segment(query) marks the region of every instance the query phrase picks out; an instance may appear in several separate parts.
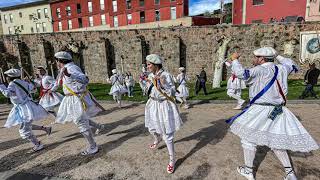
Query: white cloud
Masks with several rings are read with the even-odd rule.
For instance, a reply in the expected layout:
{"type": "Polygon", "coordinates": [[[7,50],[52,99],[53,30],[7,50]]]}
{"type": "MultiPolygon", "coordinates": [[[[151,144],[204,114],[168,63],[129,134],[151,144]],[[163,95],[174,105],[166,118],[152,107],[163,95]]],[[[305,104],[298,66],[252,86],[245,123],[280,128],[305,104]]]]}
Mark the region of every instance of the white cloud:
{"type": "MultiPolygon", "coordinates": [[[[195,2],[191,3],[189,9],[189,13],[191,16],[203,13],[207,11],[212,12],[213,10],[220,9],[220,0],[195,0],[195,2]]],[[[225,0],[225,3],[233,1],[231,0],[225,0]]]]}

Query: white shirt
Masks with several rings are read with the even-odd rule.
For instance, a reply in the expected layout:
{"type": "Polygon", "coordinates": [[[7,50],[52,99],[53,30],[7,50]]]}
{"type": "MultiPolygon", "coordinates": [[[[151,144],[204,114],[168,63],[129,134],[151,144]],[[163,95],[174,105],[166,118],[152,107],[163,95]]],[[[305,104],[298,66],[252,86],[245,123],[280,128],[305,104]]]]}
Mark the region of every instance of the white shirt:
{"type": "MultiPolygon", "coordinates": [[[[163,83],[161,84],[160,85],[162,92],[166,93],[169,96],[174,96],[176,92],[175,87],[175,85],[172,77],[171,74],[162,70],[161,70],[156,74],[159,75],[160,73],[160,78],[161,78],[163,83]]],[[[151,97],[158,99],[167,99],[155,88],[157,87],[153,87],[151,91],[150,96],[151,97]]],[[[152,73],[150,73],[148,79],[152,82],[148,82],[147,85],[148,90],[151,85],[153,80],[153,79],[155,75],[152,73]]]]}
{"type": "MultiPolygon", "coordinates": [[[[14,104],[22,104],[29,100],[32,100],[26,92],[20,87],[13,82],[10,82],[7,88],[4,84],[0,84],[0,90],[5,97],[10,98],[11,102],[14,104]]],[[[15,79],[14,81],[22,85],[29,93],[34,89],[34,85],[23,80],[19,79],[15,79]]]]}
{"type": "Polygon", "coordinates": [[[46,90],[51,89],[54,85],[55,81],[56,82],[54,78],[53,77],[48,75],[44,75],[43,77],[35,79],[34,81],[37,85],[37,87],[40,87],[42,84],[42,87],[46,90]]]}
{"type": "MultiPolygon", "coordinates": [[[[279,82],[283,92],[286,97],[288,90],[288,86],[287,82],[288,76],[293,70],[294,63],[291,59],[286,58],[279,60],[280,64],[275,64],[273,62],[269,62],[262,64],[249,69],[244,69],[237,59],[232,62],[232,70],[239,79],[244,79],[247,85],[249,85],[249,96],[250,100],[256,96],[262,89],[264,89],[274,76],[275,72],[275,65],[280,69],[279,70],[277,78],[279,82]]],[[[276,80],[267,92],[263,94],[264,95],[257,100],[256,99],[256,103],[270,103],[275,105],[284,103],[284,100],[281,95],[278,88],[276,80]]]]}
{"type": "Polygon", "coordinates": [[[122,85],[123,84],[123,80],[122,75],[114,74],[110,77],[110,80],[113,86],[114,85],[122,85]]]}
{"type": "Polygon", "coordinates": [[[176,80],[175,78],[176,83],[179,83],[179,85],[183,85],[187,84],[188,79],[189,80],[187,76],[183,73],[180,73],[176,78],[176,80]]]}
{"type": "Polygon", "coordinates": [[[64,87],[66,86],[76,93],[82,93],[86,91],[86,87],[89,82],[89,80],[86,75],[82,72],[80,68],[72,62],[70,63],[66,64],[63,66],[65,67],[60,70],[60,74],[58,76],[57,80],[52,88],[53,91],[57,90],[60,84],[59,84],[62,77],[64,95],[65,94],[70,94],[70,92],[64,87]],[[69,74],[71,74],[71,76],[69,77],[63,74],[63,72],[65,68],[66,68],[69,74]]]}

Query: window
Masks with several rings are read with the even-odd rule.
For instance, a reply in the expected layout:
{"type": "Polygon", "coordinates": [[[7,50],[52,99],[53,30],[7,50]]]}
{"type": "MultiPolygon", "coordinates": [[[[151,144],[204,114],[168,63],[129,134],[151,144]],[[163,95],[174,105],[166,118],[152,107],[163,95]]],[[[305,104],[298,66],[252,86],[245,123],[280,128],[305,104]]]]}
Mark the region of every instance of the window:
{"type": "Polygon", "coordinates": [[[9,34],[13,34],[12,29],[11,27],[8,27],[9,34]]]}
{"type": "Polygon", "coordinates": [[[77,13],[80,14],[81,12],[81,4],[77,4],[77,13]]]}
{"type": "Polygon", "coordinates": [[[89,18],[89,26],[92,27],[93,25],[93,17],[91,15],[89,18]]]}
{"type": "Polygon", "coordinates": [[[38,19],[41,19],[41,9],[37,9],[37,15],[38,19]]]}
{"type": "Polygon", "coordinates": [[[6,25],[8,20],[6,15],[4,15],[4,22],[6,25]]]}
{"type": "Polygon", "coordinates": [[[78,18],[79,29],[80,28],[82,28],[83,27],[82,18],[78,18]]]}
{"type": "Polygon", "coordinates": [[[48,18],[49,17],[48,13],[48,9],[46,8],[44,8],[44,14],[45,18],[48,18]]]}
{"type": "Polygon", "coordinates": [[[58,22],[58,30],[61,31],[62,31],[62,22],[58,22]]]}
{"type": "Polygon", "coordinates": [[[31,33],[34,33],[34,29],[35,28],[31,27],[31,33]]]}
{"type": "Polygon", "coordinates": [[[45,21],[44,23],[43,21],[42,26],[43,32],[47,32],[46,25],[45,21]]]}
{"type": "Polygon", "coordinates": [[[100,10],[105,10],[105,4],[104,0],[100,0],[100,10]]]}
{"type": "Polygon", "coordinates": [[[132,24],[132,14],[127,14],[127,23],[128,25],[132,24]]]}
{"type": "Polygon", "coordinates": [[[19,17],[22,18],[22,12],[19,12],[19,17]]]}
{"type": "Polygon", "coordinates": [[[60,8],[57,8],[56,10],[56,14],[58,18],[61,18],[61,13],[60,8]]]}
{"type": "Polygon", "coordinates": [[[131,0],[126,0],[126,7],[127,9],[131,9],[132,5],[131,7],[131,0]]]}
{"type": "Polygon", "coordinates": [[[176,7],[171,7],[171,14],[170,12],[171,16],[171,19],[176,19],[176,7]]]}
{"type": "Polygon", "coordinates": [[[113,12],[117,12],[117,0],[113,0],[112,2],[113,8],[113,12]]]}
{"type": "Polygon", "coordinates": [[[22,24],[21,26],[21,30],[24,30],[24,26],[22,24]]]}
{"type": "Polygon", "coordinates": [[[260,19],[261,20],[252,20],[252,23],[260,23],[264,22],[260,19]]]}
{"type": "Polygon", "coordinates": [[[253,5],[263,5],[264,3],[264,1],[262,0],[253,0],[253,5]]]}
{"type": "Polygon", "coordinates": [[[140,13],[140,23],[144,23],[145,21],[145,13],[146,12],[142,11],[140,13]]]}
{"type": "Polygon", "coordinates": [[[139,6],[144,6],[144,0],[139,0],[139,6]]]}
{"type": "Polygon", "coordinates": [[[88,3],[88,10],[90,14],[92,11],[92,2],[90,0],[88,3]]]}
{"type": "Polygon", "coordinates": [[[11,14],[9,14],[9,18],[11,23],[13,23],[13,15],[11,14]]]}
{"type": "Polygon", "coordinates": [[[40,26],[41,24],[40,23],[36,23],[36,32],[40,32],[40,26]]]}
{"type": "Polygon", "coordinates": [[[106,23],[106,18],[105,14],[102,14],[101,17],[101,25],[105,25],[106,23]]]}
{"type": "Polygon", "coordinates": [[[118,17],[116,16],[114,16],[113,20],[114,18],[114,27],[118,27],[118,17]]]}
{"type": "Polygon", "coordinates": [[[66,12],[67,16],[71,16],[71,7],[69,6],[66,7],[66,12]]]}
{"type": "Polygon", "coordinates": [[[14,26],[13,28],[14,32],[14,34],[18,34],[17,33],[19,30],[20,29],[16,27],[18,26],[14,26]]]}
{"type": "Polygon", "coordinates": [[[68,20],[68,29],[72,29],[72,20],[68,20]]]}
{"type": "Polygon", "coordinates": [[[160,21],[160,10],[155,10],[155,21],[160,21]]]}
{"type": "Polygon", "coordinates": [[[156,0],[154,1],[155,5],[159,5],[160,4],[160,0],[156,0]]]}

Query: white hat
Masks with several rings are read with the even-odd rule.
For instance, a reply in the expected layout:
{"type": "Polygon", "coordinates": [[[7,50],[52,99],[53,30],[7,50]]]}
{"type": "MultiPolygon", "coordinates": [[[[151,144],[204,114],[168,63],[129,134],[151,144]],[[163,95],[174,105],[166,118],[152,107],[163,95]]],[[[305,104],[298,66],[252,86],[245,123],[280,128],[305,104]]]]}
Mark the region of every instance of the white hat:
{"type": "Polygon", "coordinates": [[[112,71],[113,74],[116,74],[117,72],[116,68],[115,70],[114,68],[112,71]]]}
{"type": "Polygon", "coordinates": [[[273,58],[277,55],[277,51],[274,48],[270,47],[263,47],[261,48],[260,48],[254,51],[253,54],[256,56],[271,58],[273,58]]]}
{"type": "Polygon", "coordinates": [[[179,71],[184,71],[186,69],[183,67],[179,67],[179,71]]]}
{"type": "Polygon", "coordinates": [[[160,56],[156,54],[151,54],[147,56],[146,59],[148,61],[154,64],[162,64],[162,60],[160,56]]]}
{"type": "Polygon", "coordinates": [[[10,69],[6,71],[3,73],[10,77],[20,77],[21,75],[21,71],[18,69],[10,69]]]}
{"type": "Polygon", "coordinates": [[[64,51],[60,51],[60,52],[55,53],[54,57],[58,59],[61,59],[72,60],[72,55],[71,57],[70,53],[64,51]]]}

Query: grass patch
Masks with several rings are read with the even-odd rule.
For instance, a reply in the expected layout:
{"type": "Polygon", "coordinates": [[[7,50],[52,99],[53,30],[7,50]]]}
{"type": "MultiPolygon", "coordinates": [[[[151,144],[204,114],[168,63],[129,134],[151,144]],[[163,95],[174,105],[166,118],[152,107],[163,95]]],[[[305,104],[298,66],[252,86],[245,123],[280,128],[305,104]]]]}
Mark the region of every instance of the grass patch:
{"type": "MultiPolygon", "coordinates": [[[[208,94],[209,95],[205,96],[202,90],[197,97],[195,95],[194,83],[192,84],[193,83],[188,84],[189,90],[190,90],[190,94],[189,99],[192,100],[229,100],[233,99],[226,95],[226,81],[222,81],[222,86],[221,88],[213,89],[211,88],[211,84],[207,84],[207,88],[208,94]]],[[[92,94],[99,100],[113,100],[113,98],[109,93],[111,86],[110,84],[100,84],[96,83],[98,84],[89,84],[89,89],[92,94]]],[[[288,81],[289,87],[289,91],[288,98],[289,100],[293,100],[298,99],[305,87],[302,80],[290,80],[288,81]]],[[[146,101],[147,97],[143,96],[139,84],[136,84],[134,88],[134,97],[123,96],[122,100],[137,101],[146,101]]],[[[244,90],[243,91],[242,96],[244,99],[248,99],[248,88],[244,90]]],[[[0,103],[4,103],[6,102],[6,98],[1,94],[0,95],[0,103]]],[[[319,93],[319,86],[315,86],[315,91],[318,95],[319,93]]],[[[38,95],[38,94],[34,95],[37,99],[38,95]]],[[[62,92],[61,88],[58,92],[62,92]]],[[[313,99],[311,98],[306,98],[309,99],[313,99]]]]}

